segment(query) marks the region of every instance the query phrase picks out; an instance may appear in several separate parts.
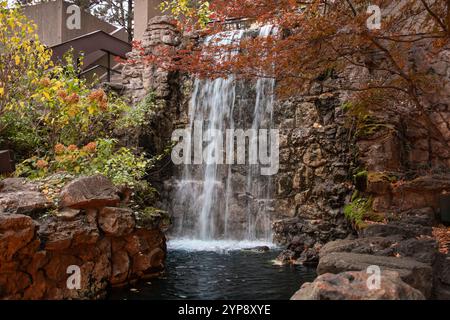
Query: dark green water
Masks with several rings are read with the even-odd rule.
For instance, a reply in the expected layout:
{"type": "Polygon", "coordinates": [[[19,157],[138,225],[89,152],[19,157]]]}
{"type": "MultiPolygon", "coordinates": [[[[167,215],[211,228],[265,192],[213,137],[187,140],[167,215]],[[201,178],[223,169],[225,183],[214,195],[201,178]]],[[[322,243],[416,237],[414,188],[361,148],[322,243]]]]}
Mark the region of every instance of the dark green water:
{"type": "Polygon", "coordinates": [[[227,299],[287,300],[297,291],[304,282],[312,282],[316,276],[315,269],[308,268],[301,266],[282,266],[274,265],[273,262],[280,250],[274,250],[264,253],[257,253],[238,250],[234,251],[189,251],[181,249],[169,249],[167,261],[167,268],[166,275],[162,278],[140,283],[131,288],[117,290],[111,293],[110,299],[151,300],[184,299],[204,299],[208,300],[227,299]]]}

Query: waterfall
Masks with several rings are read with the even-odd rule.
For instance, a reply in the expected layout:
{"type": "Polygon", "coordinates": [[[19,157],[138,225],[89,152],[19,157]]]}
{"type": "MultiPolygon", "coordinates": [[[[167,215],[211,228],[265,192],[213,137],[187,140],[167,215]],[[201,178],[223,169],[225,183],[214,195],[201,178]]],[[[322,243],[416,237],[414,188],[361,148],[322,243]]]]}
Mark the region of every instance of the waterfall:
{"type": "MultiPolygon", "coordinates": [[[[233,165],[217,164],[217,157],[223,157],[217,151],[223,144],[223,137],[217,138],[214,133],[220,132],[224,133],[228,129],[269,129],[272,122],[272,112],[274,80],[265,78],[257,79],[255,87],[231,77],[212,80],[195,79],[189,110],[189,132],[196,132],[200,129],[205,133],[202,137],[189,135],[187,143],[188,147],[186,151],[189,155],[199,147],[198,141],[209,142],[203,152],[203,162],[199,163],[194,157],[193,164],[185,164],[177,184],[172,209],[176,218],[175,223],[174,237],[204,240],[271,240],[271,221],[267,211],[271,196],[270,178],[261,179],[258,165],[247,164],[236,169],[233,165]],[[242,199],[248,202],[241,206],[242,199]],[[253,95],[253,99],[247,98],[253,95]]],[[[205,39],[206,44],[228,45],[240,41],[246,35],[244,30],[232,30],[205,39]]],[[[274,28],[270,26],[264,26],[259,31],[259,36],[264,37],[270,35],[274,28]]],[[[258,141],[248,141],[250,145],[258,141]]],[[[234,140],[225,143],[233,144],[234,140]]],[[[228,55],[237,54],[232,51],[228,55]]],[[[226,59],[226,56],[218,58],[226,59]]]]}

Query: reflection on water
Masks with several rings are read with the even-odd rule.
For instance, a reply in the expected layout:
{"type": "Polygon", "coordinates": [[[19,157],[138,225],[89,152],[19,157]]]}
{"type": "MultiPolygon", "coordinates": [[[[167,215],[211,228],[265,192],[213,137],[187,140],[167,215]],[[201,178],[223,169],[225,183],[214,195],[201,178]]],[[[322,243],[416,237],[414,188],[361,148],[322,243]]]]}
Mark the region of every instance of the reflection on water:
{"type": "Polygon", "coordinates": [[[289,299],[300,287],[305,282],[312,282],[316,276],[315,269],[299,266],[277,266],[272,263],[280,251],[273,249],[264,253],[258,253],[239,250],[238,243],[234,243],[234,249],[227,243],[216,243],[212,245],[198,243],[206,251],[193,251],[192,244],[184,247],[179,243],[172,242],[169,246],[166,275],[160,279],[154,279],[149,282],[143,282],[135,286],[132,290],[128,289],[117,290],[111,293],[110,299],[130,299],[149,300],[154,299],[158,300],[167,299],[205,299],[209,300],[218,299],[267,299],[278,300],[289,299]]]}

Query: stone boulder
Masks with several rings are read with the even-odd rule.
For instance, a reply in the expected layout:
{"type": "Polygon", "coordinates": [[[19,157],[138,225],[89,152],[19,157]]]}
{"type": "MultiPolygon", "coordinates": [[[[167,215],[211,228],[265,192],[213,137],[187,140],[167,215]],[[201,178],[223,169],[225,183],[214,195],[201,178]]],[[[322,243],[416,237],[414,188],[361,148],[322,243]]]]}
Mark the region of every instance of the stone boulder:
{"type": "Polygon", "coordinates": [[[445,300],[450,300],[450,255],[446,255],[440,254],[436,262],[435,267],[435,271],[433,297],[434,299],[445,300]]]}
{"type": "Polygon", "coordinates": [[[398,272],[402,280],[408,284],[422,292],[427,299],[431,294],[433,274],[431,266],[417,261],[410,258],[402,258],[379,256],[364,254],[359,254],[343,252],[333,252],[322,257],[317,268],[317,273],[320,275],[327,273],[332,273],[336,274],[348,271],[366,271],[369,266],[376,266],[380,267],[381,271],[393,271],[398,272]]]}
{"type": "Polygon", "coordinates": [[[404,257],[409,257],[421,262],[429,264],[433,264],[436,258],[437,252],[437,244],[435,240],[431,239],[420,239],[412,238],[403,240],[402,236],[381,237],[374,237],[360,238],[352,240],[339,240],[327,243],[320,251],[319,255],[322,257],[334,252],[348,252],[362,254],[371,254],[377,256],[404,257]]]}
{"type": "Polygon", "coordinates": [[[18,214],[33,214],[43,212],[52,206],[52,204],[39,190],[38,186],[32,183],[23,178],[8,178],[0,181],[0,210],[11,213],[18,214]]]}
{"type": "Polygon", "coordinates": [[[305,283],[293,296],[290,300],[425,300],[424,295],[418,290],[403,282],[398,273],[386,271],[381,274],[380,287],[373,289],[369,289],[368,281],[371,274],[362,271],[358,272],[353,271],[336,274],[327,273],[320,276],[311,283],[305,283]]]}
{"type": "Polygon", "coordinates": [[[393,189],[393,205],[403,211],[418,208],[430,207],[436,210],[439,208],[439,199],[442,192],[450,190],[450,174],[440,174],[438,175],[423,176],[411,181],[404,183],[393,189]]]}
{"type": "Polygon", "coordinates": [[[59,206],[62,208],[73,208],[77,209],[92,208],[96,208],[108,206],[115,206],[120,202],[119,191],[112,183],[110,180],[103,176],[97,175],[98,176],[81,177],[74,180],[67,184],[61,191],[59,206]]]}
{"type": "Polygon", "coordinates": [[[7,178],[1,181],[0,182],[0,192],[5,193],[11,192],[26,191],[33,191],[38,192],[39,190],[38,186],[24,178],[7,178]]]}
{"type": "Polygon", "coordinates": [[[51,251],[58,251],[68,249],[66,248],[82,245],[95,244],[98,240],[100,236],[96,222],[89,219],[85,216],[79,216],[73,220],[62,220],[51,217],[43,222],[42,222],[38,232],[45,249],[51,251]]]}
{"type": "Polygon", "coordinates": [[[130,208],[105,207],[100,210],[98,220],[99,226],[101,230],[110,236],[121,236],[130,233],[134,228],[136,224],[133,212],[130,208]]]}
{"type": "Polygon", "coordinates": [[[37,225],[33,220],[33,219],[28,216],[16,214],[8,214],[0,213],[0,268],[2,262],[13,260],[16,253],[20,250],[28,245],[32,241],[35,236],[37,225]]]}
{"type": "Polygon", "coordinates": [[[379,237],[400,236],[404,239],[414,238],[424,236],[432,236],[432,228],[433,227],[416,223],[411,223],[403,221],[394,221],[387,224],[373,224],[363,229],[360,233],[360,237],[379,237]]]}

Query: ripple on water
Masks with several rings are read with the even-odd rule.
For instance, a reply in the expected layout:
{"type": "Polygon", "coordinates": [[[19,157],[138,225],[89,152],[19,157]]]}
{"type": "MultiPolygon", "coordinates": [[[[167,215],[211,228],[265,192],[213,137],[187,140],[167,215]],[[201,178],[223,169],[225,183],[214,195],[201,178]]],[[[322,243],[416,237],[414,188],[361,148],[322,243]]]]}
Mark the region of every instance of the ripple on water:
{"type": "Polygon", "coordinates": [[[210,241],[191,239],[173,239],[168,242],[167,246],[169,250],[178,250],[194,252],[201,251],[205,252],[209,252],[226,253],[232,251],[239,251],[243,249],[251,248],[266,246],[272,249],[278,248],[274,244],[266,241],[253,241],[245,240],[241,241],[233,240],[208,240],[210,241]]]}

